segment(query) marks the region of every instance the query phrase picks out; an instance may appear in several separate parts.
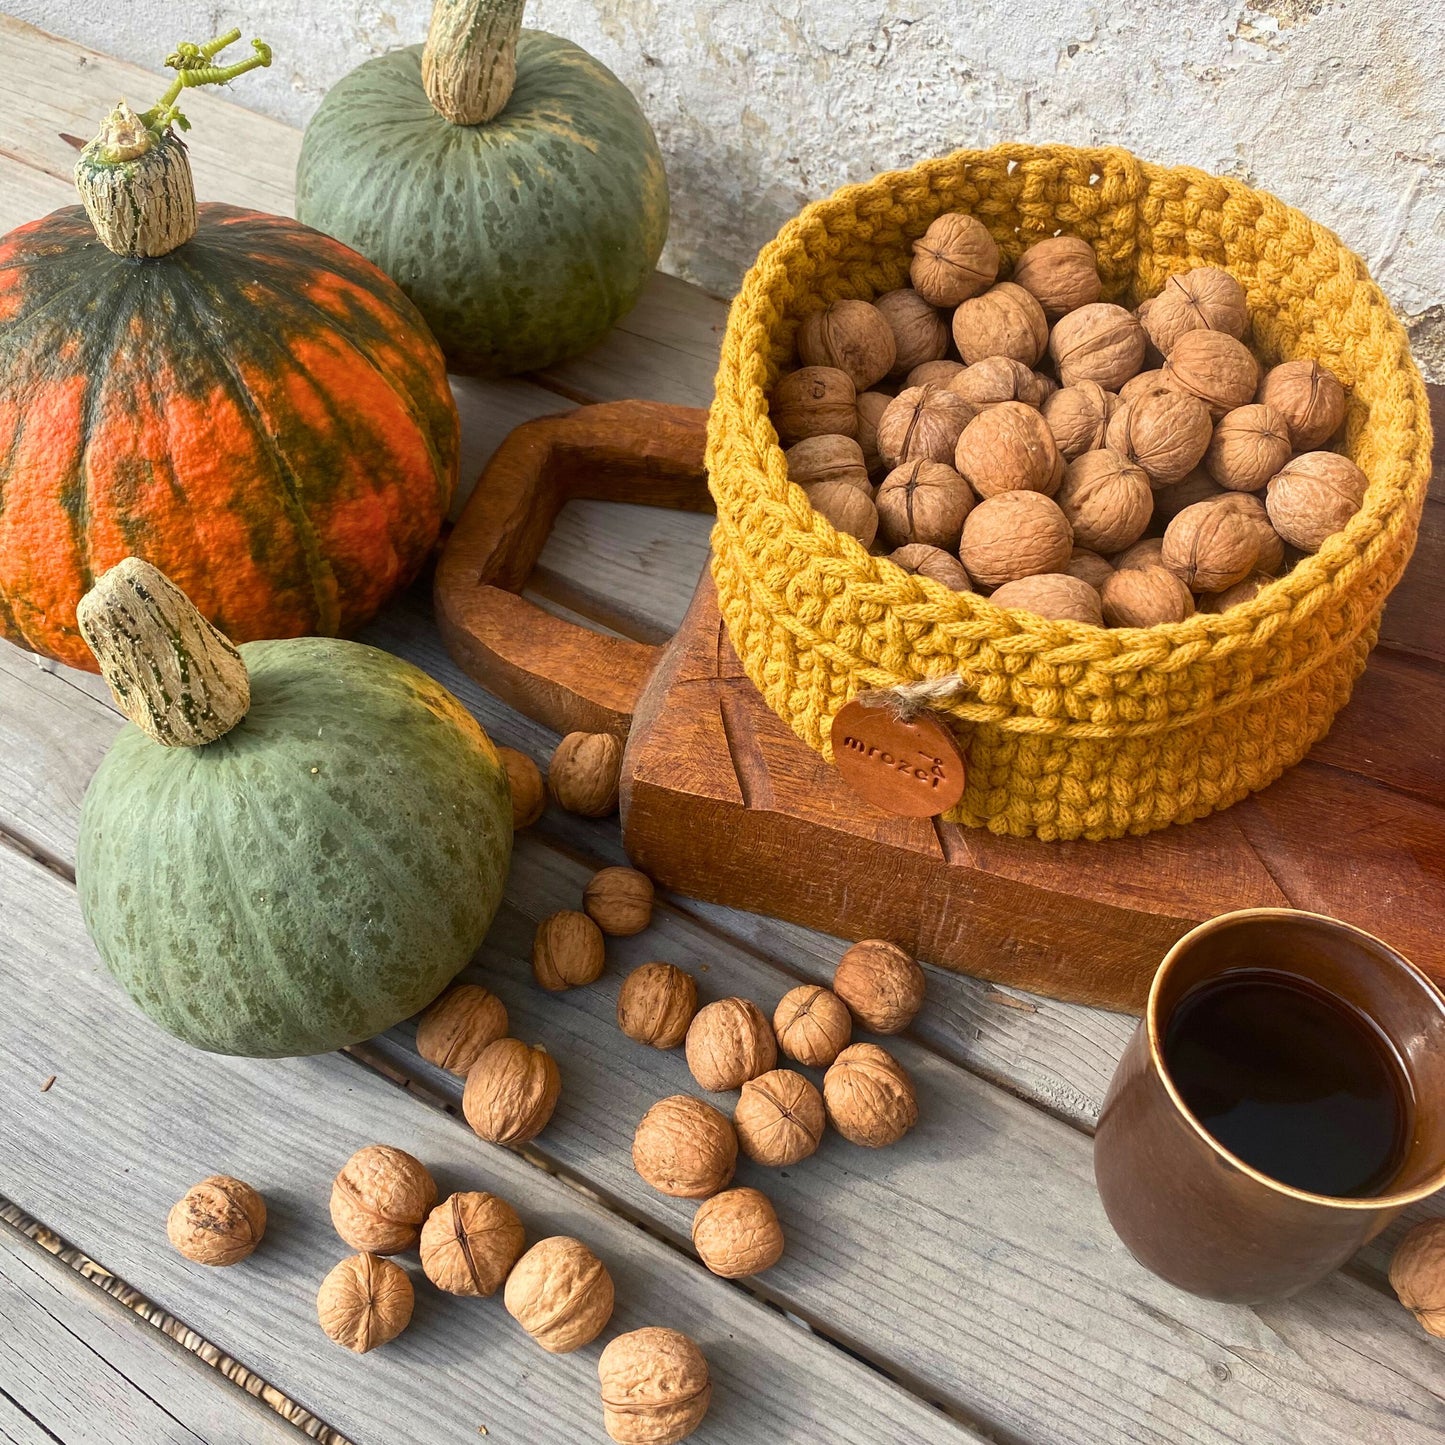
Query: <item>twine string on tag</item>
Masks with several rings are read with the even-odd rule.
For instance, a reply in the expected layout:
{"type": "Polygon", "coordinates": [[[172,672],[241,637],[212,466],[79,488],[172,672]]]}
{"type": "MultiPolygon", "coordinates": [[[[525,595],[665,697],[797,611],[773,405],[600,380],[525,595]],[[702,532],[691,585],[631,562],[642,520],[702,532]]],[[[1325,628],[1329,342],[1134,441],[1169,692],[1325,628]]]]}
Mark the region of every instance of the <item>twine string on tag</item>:
{"type": "Polygon", "coordinates": [[[968,694],[968,684],[960,674],[953,674],[948,676],[925,679],[884,689],[876,689],[859,694],[856,700],[865,707],[883,707],[900,722],[912,722],[923,714],[956,701],[968,694]]]}

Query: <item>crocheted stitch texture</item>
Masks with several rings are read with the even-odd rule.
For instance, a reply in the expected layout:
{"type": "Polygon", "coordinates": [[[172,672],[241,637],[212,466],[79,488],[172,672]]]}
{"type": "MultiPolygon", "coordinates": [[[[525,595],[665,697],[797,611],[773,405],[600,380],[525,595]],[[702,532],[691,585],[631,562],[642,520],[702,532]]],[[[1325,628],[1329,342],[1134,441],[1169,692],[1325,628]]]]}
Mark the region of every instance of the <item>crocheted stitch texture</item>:
{"type": "Polygon", "coordinates": [[[746,674],[799,738],[828,757],[830,719],[855,693],[958,672],[970,694],[947,710],[968,759],[967,789],[951,820],[1019,837],[1105,839],[1196,819],[1269,784],[1323,736],[1366,663],[1386,597],[1408,563],[1428,483],[1431,440],[1426,396],[1402,328],[1362,262],[1332,233],[1266,193],[1189,168],[1158,168],[1115,148],[1005,146],[958,153],[846,188],[801,212],[758,256],[731,308],[709,423],[707,464],[717,511],[712,564],[723,616],[746,674]],[[768,410],[768,392],[792,359],[800,319],[836,299],[873,296],[906,283],[911,243],[940,212],[969,211],[990,227],[1008,266],[1030,242],[1064,231],[1096,248],[1105,299],[1130,305],[1159,291],[1170,274],[1204,263],[1227,268],[1247,290],[1254,349],[1264,363],[1314,356],[1343,380],[1350,396],[1343,448],[1370,478],[1364,505],[1344,530],[1245,605],[1150,629],[1113,629],[1048,621],[909,574],[833,529],[790,481],[768,410]]]}

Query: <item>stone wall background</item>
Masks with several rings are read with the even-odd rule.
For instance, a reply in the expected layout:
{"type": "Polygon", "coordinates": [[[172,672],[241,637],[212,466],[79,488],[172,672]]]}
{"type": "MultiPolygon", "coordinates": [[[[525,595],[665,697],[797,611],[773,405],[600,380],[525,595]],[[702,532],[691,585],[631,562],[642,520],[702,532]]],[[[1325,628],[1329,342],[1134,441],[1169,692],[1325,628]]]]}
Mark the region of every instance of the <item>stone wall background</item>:
{"type": "MultiPolygon", "coordinates": [[[[1149,158],[1234,175],[1274,192],[1340,233],[1366,260],[1410,328],[1419,359],[1436,378],[1445,376],[1445,8],[1434,0],[1070,0],[532,0],[526,23],[568,36],[604,60],[634,90],[655,125],[668,165],[675,212],[665,267],[723,295],[730,294],[758,247],[804,203],[850,181],[959,146],[1011,139],[1122,144],[1149,158]]],[[[424,38],[429,0],[133,0],[120,11],[79,0],[4,0],[6,8],[41,27],[141,63],[153,63],[179,39],[202,39],[234,23],[272,43],[278,62],[239,85],[235,99],[301,125],[331,83],[367,57],[424,38]]]]}

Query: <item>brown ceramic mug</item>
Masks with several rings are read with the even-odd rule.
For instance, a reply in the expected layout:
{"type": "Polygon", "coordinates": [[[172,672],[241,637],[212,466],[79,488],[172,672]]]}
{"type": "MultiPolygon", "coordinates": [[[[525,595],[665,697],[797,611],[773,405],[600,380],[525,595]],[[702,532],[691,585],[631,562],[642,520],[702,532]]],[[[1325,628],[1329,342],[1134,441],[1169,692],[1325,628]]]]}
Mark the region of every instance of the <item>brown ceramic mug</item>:
{"type": "Polygon", "coordinates": [[[1170,949],[1153,980],[1145,1014],[1116,1068],[1102,1111],[1095,1143],[1095,1174],[1105,1210],[1120,1238],[1142,1264],[1176,1286],[1209,1298],[1248,1303],[1294,1294],[1341,1266],[1405,1207],[1445,1187],[1445,997],[1421,972],[1387,945],[1358,929],[1319,915],[1280,909],[1253,909],[1220,916],[1190,931],[1170,949]],[[1393,1050],[1412,1101],[1398,1165],[1379,1191],[1365,1198],[1313,1193],[1282,1183],[1230,1153],[1190,1111],[1166,1062],[1165,1040],[1179,1004],[1192,989],[1245,969],[1284,974],[1341,1001],[1373,1022],[1393,1050]]]}

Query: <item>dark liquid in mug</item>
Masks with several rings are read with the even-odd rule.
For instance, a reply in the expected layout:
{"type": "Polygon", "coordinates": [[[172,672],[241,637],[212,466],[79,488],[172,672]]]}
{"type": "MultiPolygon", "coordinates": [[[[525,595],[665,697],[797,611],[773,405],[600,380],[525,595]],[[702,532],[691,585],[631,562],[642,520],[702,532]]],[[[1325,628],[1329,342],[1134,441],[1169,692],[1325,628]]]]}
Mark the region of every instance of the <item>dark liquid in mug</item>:
{"type": "Polygon", "coordinates": [[[1259,1171],[1294,1188],[1321,1195],[1365,1199],[1385,1192],[1403,1162],[1413,1127],[1413,1100],[1407,1077],[1393,1046],[1374,1022],[1347,1003],[1298,977],[1266,969],[1237,969],[1186,992],[1169,1019],[1164,1045],[1165,1064],[1180,1094],[1200,1123],[1230,1152],[1259,1171]]]}

